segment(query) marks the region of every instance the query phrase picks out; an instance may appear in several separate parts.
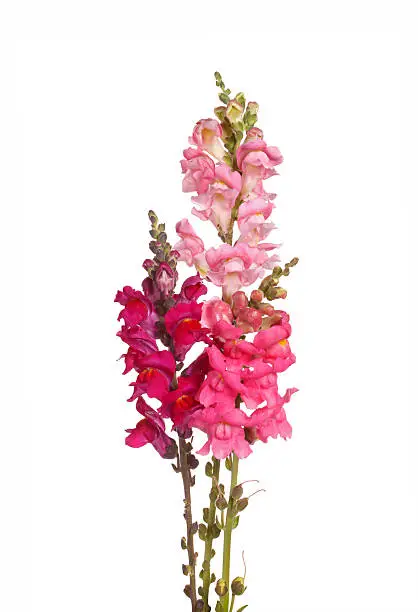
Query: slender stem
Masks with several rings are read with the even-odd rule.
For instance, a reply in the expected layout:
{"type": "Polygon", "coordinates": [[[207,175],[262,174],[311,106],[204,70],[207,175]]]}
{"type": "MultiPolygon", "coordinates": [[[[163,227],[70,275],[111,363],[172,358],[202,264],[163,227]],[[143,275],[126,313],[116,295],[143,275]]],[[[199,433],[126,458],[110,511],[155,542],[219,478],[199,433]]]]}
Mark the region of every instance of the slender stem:
{"type": "Polygon", "coordinates": [[[191,473],[188,464],[187,442],[183,437],[179,437],[179,455],[180,469],[182,477],[184,490],[184,508],[185,506],[184,516],[187,528],[187,534],[186,539],[189,565],[190,593],[192,612],[196,611],[197,596],[196,595],[196,581],[195,570],[196,560],[194,548],[194,541],[193,524],[191,502],[191,473]]]}
{"type": "Polygon", "coordinates": [[[233,612],[234,605],[235,601],[235,594],[232,595],[230,610],[229,611],[229,612],[233,612]]]}
{"type": "Polygon", "coordinates": [[[231,479],[229,500],[226,518],[224,533],[223,562],[223,567],[222,576],[228,588],[227,594],[220,599],[224,612],[228,612],[229,600],[230,578],[230,566],[231,546],[234,512],[234,500],[232,496],[232,491],[237,484],[238,478],[238,466],[239,460],[235,453],[232,453],[232,458],[231,479]]]}
{"type": "Polygon", "coordinates": [[[216,497],[213,493],[214,488],[216,490],[219,484],[220,462],[217,458],[213,458],[213,466],[211,492],[207,526],[207,537],[205,542],[205,546],[203,568],[203,590],[204,612],[209,612],[209,592],[211,581],[211,570],[210,566],[212,554],[212,547],[213,541],[212,528],[215,523],[216,515],[216,497]]]}

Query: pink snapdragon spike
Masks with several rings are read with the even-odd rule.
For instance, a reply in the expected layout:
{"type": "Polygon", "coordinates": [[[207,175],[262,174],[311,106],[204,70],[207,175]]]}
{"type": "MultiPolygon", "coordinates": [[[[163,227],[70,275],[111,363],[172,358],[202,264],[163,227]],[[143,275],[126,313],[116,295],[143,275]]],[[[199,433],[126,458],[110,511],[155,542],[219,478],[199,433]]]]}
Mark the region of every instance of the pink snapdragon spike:
{"type": "Polygon", "coordinates": [[[266,181],[275,176],[283,158],[278,148],[267,144],[263,132],[258,126],[258,103],[247,101],[242,91],[233,98],[219,73],[215,73],[221,105],[215,108],[216,118],[201,119],[194,127],[181,163],[183,192],[190,194],[193,225],[187,217],[179,219],[175,227],[177,238],[173,248],[168,241],[169,229],[150,211],[150,255],[143,263],[142,292],[127,285],[117,292],[115,300],[121,307],[118,319],[121,327],[117,334],[127,347],[121,358],[125,363],[123,374],[131,374],[133,391],[128,401],[134,402],[141,417],[134,428],[127,429],[126,446],[137,449],[150,444],[162,458],[175,459],[171,467],[181,475],[187,536],[180,541],[189,558],[182,570],[188,581],[184,591],[190,600],[192,612],[233,611],[236,596],[244,594],[244,578],[230,579],[230,551],[233,529],[249,500],[238,483],[238,460],[249,457],[255,449],[275,438],[289,439],[293,432],[286,413],[288,403],[297,389],[291,386],[283,395],[278,389],[282,376],[296,360],[290,346],[292,330],[288,313],[274,305],[275,300],[286,298],[287,292],[281,285],[298,259],[282,264],[277,253],[280,246],[274,238],[276,226],[272,219],[276,195],[266,187],[266,181]],[[194,453],[213,456],[204,469],[210,480],[209,503],[200,526],[193,516],[191,490],[197,477],[191,473],[199,465],[194,453]],[[221,578],[216,584],[217,602],[211,601],[211,563],[213,547],[218,531],[224,532],[224,553],[221,578]],[[194,543],[195,530],[206,543],[201,573],[197,567],[200,562],[194,543]],[[224,485],[223,459],[232,479],[228,494],[224,485]],[[196,270],[179,283],[183,263],[196,270]],[[193,447],[201,436],[203,445],[198,452],[193,447]],[[202,586],[197,587],[197,577],[202,577],[202,586]],[[200,230],[206,227],[205,241],[200,230]]]}

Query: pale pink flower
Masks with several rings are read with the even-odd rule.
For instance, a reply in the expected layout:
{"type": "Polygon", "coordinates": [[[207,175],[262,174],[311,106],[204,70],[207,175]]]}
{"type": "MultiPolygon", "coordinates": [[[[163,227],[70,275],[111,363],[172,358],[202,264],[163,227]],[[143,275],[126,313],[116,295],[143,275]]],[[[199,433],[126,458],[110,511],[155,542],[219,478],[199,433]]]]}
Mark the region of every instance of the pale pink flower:
{"type": "Polygon", "coordinates": [[[240,173],[236,171],[232,171],[226,164],[222,163],[216,166],[215,173],[215,179],[210,185],[207,192],[192,198],[193,202],[199,205],[200,208],[193,207],[192,211],[197,217],[203,220],[210,220],[216,227],[220,227],[224,232],[227,231],[231,217],[231,211],[241,190],[242,179],[240,173]]]}
{"type": "Polygon", "coordinates": [[[240,205],[238,213],[238,226],[241,233],[239,241],[248,243],[251,246],[257,246],[261,241],[265,239],[276,226],[272,223],[265,222],[271,214],[274,206],[272,202],[262,197],[257,197],[253,199],[247,199],[240,205]]]}
{"type": "Polygon", "coordinates": [[[182,171],[185,175],[183,179],[182,188],[184,192],[191,192],[195,191],[199,194],[202,194],[206,192],[215,175],[215,165],[212,159],[201,150],[193,148],[189,148],[183,151],[185,159],[181,160],[182,171]]]}
{"type": "Polygon", "coordinates": [[[223,159],[225,155],[225,150],[221,139],[222,135],[222,128],[220,124],[217,120],[210,118],[206,119],[201,119],[194,128],[192,137],[189,139],[190,143],[209,153],[219,160],[223,159]]]}
{"type": "Polygon", "coordinates": [[[223,287],[223,292],[224,298],[228,301],[234,292],[235,292],[243,286],[247,286],[253,283],[264,275],[264,268],[271,267],[272,260],[267,255],[263,249],[255,248],[249,246],[245,243],[238,243],[233,246],[225,244],[217,248],[211,248],[206,251],[206,260],[209,268],[207,272],[208,278],[215,284],[223,287]]]}
{"type": "Polygon", "coordinates": [[[277,147],[269,146],[260,138],[256,138],[244,142],[238,149],[236,155],[238,167],[244,173],[244,191],[248,193],[256,186],[258,182],[277,174],[273,167],[283,162],[282,155],[277,147]]]}
{"type": "Polygon", "coordinates": [[[215,325],[221,321],[226,321],[230,323],[232,322],[233,318],[231,307],[225,302],[219,298],[215,297],[210,299],[203,304],[201,323],[206,327],[213,329],[215,325]]]}
{"type": "Polygon", "coordinates": [[[181,240],[174,245],[174,250],[179,253],[178,261],[185,261],[190,266],[194,264],[203,275],[206,271],[206,261],[204,255],[204,244],[201,238],[196,233],[190,222],[186,219],[183,219],[176,224],[176,231],[181,240]]]}

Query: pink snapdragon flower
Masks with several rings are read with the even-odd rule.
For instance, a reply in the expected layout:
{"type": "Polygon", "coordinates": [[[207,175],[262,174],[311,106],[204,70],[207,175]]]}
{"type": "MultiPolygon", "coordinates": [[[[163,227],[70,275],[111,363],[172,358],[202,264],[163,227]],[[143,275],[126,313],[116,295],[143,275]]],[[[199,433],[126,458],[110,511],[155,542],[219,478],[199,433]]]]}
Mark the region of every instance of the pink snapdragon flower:
{"type": "Polygon", "coordinates": [[[277,173],[273,167],[282,163],[283,157],[277,147],[267,145],[263,139],[259,138],[255,138],[246,141],[238,147],[236,155],[237,163],[244,176],[244,192],[248,193],[252,191],[260,181],[270,177],[277,173]]]}
{"type": "Polygon", "coordinates": [[[218,459],[223,459],[233,452],[240,458],[245,458],[253,451],[245,438],[244,426],[249,423],[249,417],[241,410],[226,404],[216,404],[216,405],[196,411],[190,418],[190,424],[208,434],[208,440],[198,453],[204,455],[208,454],[211,448],[214,456],[218,459]]]}
{"type": "Polygon", "coordinates": [[[291,333],[291,325],[287,322],[283,321],[282,325],[275,325],[268,329],[260,331],[255,337],[253,342],[255,347],[259,350],[264,360],[272,364],[276,372],[283,372],[296,361],[295,355],[291,351],[288,339],[291,333]]]}
{"type": "Polygon", "coordinates": [[[248,243],[251,246],[257,246],[261,241],[265,239],[276,226],[272,223],[265,222],[271,214],[274,205],[271,201],[261,197],[252,199],[248,199],[241,204],[238,211],[238,226],[241,233],[239,241],[248,243]]]}
{"type": "Polygon", "coordinates": [[[147,355],[140,359],[137,365],[138,376],[135,382],[130,385],[134,387],[134,391],[129,401],[133,401],[146,393],[150,397],[162,400],[165,395],[168,391],[174,375],[176,365],[175,360],[171,352],[164,350],[147,355]]]}
{"type": "Polygon", "coordinates": [[[251,247],[244,243],[238,243],[233,246],[226,244],[216,248],[211,248],[206,251],[206,260],[209,268],[207,272],[208,278],[215,284],[223,287],[223,292],[224,298],[228,301],[234,292],[243,286],[247,286],[253,283],[264,275],[264,268],[271,267],[271,260],[262,249],[251,247]]]}
{"type": "Polygon", "coordinates": [[[222,160],[225,155],[225,150],[221,139],[222,135],[222,128],[220,124],[217,120],[210,118],[206,119],[201,119],[196,125],[193,131],[193,135],[190,139],[190,144],[196,145],[199,148],[209,153],[217,159],[222,160]]]}
{"type": "Polygon", "coordinates": [[[183,151],[184,159],[180,161],[182,170],[185,175],[183,179],[182,188],[183,192],[192,192],[196,191],[199,195],[205,193],[214,179],[215,173],[215,165],[212,159],[201,150],[193,148],[189,148],[183,151]]]}
{"type": "Polygon", "coordinates": [[[197,398],[204,406],[208,407],[219,402],[230,406],[234,406],[235,400],[238,394],[245,391],[245,389],[241,382],[241,374],[242,364],[238,361],[226,356],[216,346],[212,346],[206,349],[206,353],[209,359],[209,370],[207,376],[197,394],[197,398]]]}
{"type": "Polygon", "coordinates": [[[275,438],[279,435],[286,440],[292,436],[292,428],[288,421],[283,405],[289,401],[293,393],[297,392],[297,388],[292,388],[287,390],[283,398],[279,395],[276,405],[259,408],[252,413],[249,419],[249,432],[252,442],[258,439],[265,443],[267,442],[269,437],[275,438]]]}
{"type": "Polygon", "coordinates": [[[185,261],[188,266],[195,265],[199,272],[205,275],[207,267],[206,260],[204,254],[205,249],[203,241],[196,233],[190,222],[186,219],[183,219],[176,224],[176,231],[181,240],[174,245],[174,249],[179,253],[178,261],[185,261]]]}
{"type": "Polygon", "coordinates": [[[241,189],[242,181],[240,173],[236,171],[232,171],[226,164],[222,163],[215,167],[215,177],[208,190],[202,194],[192,198],[193,202],[199,205],[199,208],[194,207],[192,211],[197,217],[203,220],[210,220],[216,228],[220,227],[224,233],[228,229],[231,217],[231,213],[241,189]]]}

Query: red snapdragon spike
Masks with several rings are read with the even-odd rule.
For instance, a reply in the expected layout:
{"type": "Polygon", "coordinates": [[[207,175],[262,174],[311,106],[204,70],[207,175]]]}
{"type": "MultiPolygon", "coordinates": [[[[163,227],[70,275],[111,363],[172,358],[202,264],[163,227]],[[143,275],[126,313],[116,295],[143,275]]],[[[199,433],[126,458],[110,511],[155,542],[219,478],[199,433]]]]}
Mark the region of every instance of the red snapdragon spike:
{"type": "Polygon", "coordinates": [[[186,279],[182,285],[180,292],[176,297],[178,301],[196,301],[198,298],[207,293],[207,288],[202,281],[200,276],[201,275],[197,274],[186,279]]]}
{"type": "Polygon", "coordinates": [[[149,397],[153,397],[162,400],[164,396],[168,391],[170,385],[174,375],[176,363],[172,354],[168,351],[158,351],[144,357],[139,361],[137,369],[139,373],[136,381],[130,385],[134,386],[134,391],[129,401],[133,401],[142,395],[146,393],[149,397]]]}
{"type": "Polygon", "coordinates": [[[202,310],[202,305],[193,301],[191,302],[180,302],[170,309],[165,316],[165,323],[167,331],[171,335],[173,342],[175,354],[178,361],[183,361],[187,353],[196,342],[202,341],[209,343],[207,336],[209,330],[202,327],[200,322],[202,310]]]}
{"type": "Polygon", "coordinates": [[[118,320],[123,319],[126,325],[131,326],[140,324],[148,317],[152,310],[152,306],[149,300],[142,292],[135,290],[129,286],[125,286],[122,291],[118,291],[115,298],[115,302],[117,302],[124,306],[119,315],[118,320]]]}

